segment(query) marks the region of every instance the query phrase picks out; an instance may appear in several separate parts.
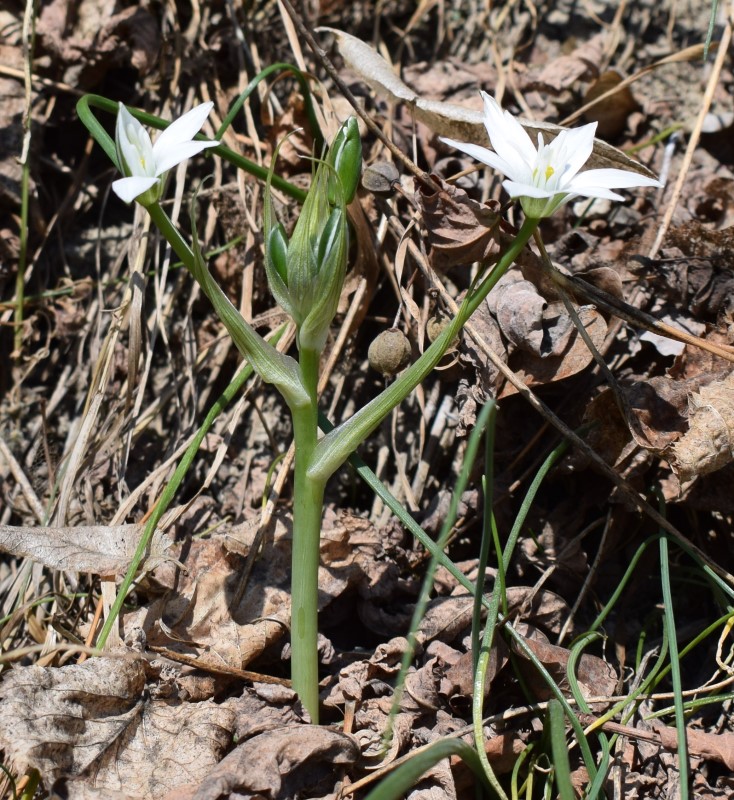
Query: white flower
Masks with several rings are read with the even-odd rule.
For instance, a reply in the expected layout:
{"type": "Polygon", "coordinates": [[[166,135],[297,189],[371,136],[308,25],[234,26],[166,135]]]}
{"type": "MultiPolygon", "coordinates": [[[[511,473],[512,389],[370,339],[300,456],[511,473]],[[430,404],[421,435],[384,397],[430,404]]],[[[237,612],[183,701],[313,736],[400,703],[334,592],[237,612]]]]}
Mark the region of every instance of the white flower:
{"type": "Polygon", "coordinates": [[[162,191],[162,178],[168,170],[205,149],[217,146],[218,141],[192,141],[204,123],[213,106],[212,101],[197,106],[170,124],[157,138],[154,145],[147,131],[120,102],[116,128],[116,148],[120,169],[127,176],[113,182],[112,189],[124,201],[129,203],[138,198],[145,205],[158,200],[162,191]]]}
{"type": "Polygon", "coordinates": [[[591,123],[579,128],[562,130],[552,142],[546,145],[540,132],[537,149],[521,124],[508,112],[503,110],[493,97],[482,91],[484,102],[484,122],[493,150],[471,143],[462,143],[446,138],[442,140],[502,173],[508,177],[502,184],[512,198],[519,198],[525,214],[534,219],[550,216],[559,206],[578,196],[622,201],[624,197],[610,190],[615,188],[648,187],[660,187],[660,182],[633,172],[615,168],[592,169],[580,172],[592,153],[597,122],[591,123]]]}

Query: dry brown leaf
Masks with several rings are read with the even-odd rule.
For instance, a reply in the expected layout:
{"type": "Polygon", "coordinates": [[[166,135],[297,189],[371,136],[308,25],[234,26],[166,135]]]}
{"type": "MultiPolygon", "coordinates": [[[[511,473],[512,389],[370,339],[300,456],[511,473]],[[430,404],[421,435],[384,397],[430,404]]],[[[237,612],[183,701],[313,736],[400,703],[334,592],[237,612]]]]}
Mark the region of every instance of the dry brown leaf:
{"type": "MultiPolygon", "coordinates": [[[[618,679],[612,666],[600,658],[591,654],[583,653],[577,662],[576,678],[582,695],[586,699],[613,695],[616,689],[618,679]]],[[[537,630],[524,625],[516,625],[516,630],[523,635],[525,643],[564,691],[568,690],[567,669],[570,651],[566,648],[550,644],[545,636],[537,630]]],[[[528,665],[523,671],[534,692],[538,698],[549,699],[552,695],[544,680],[538,674],[528,659],[518,663],[528,665]]],[[[511,645],[514,651],[524,659],[528,658],[513,640],[511,645]]]]}
{"type": "MultiPolygon", "coordinates": [[[[249,575],[243,580],[245,560],[257,539],[259,515],[224,534],[193,542],[188,549],[185,564],[188,574],[180,575],[170,566],[159,569],[155,574],[156,582],[169,589],[154,615],[148,606],[125,618],[125,630],[136,624],[143,626],[149,644],[196,656],[200,666],[244,668],[267,649],[287,635],[290,625],[291,521],[285,514],[277,514],[272,537],[267,537],[249,575]]],[[[379,536],[369,521],[346,513],[326,510],[322,524],[321,563],[319,570],[319,607],[321,611],[352,586],[359,583],[378,583],[389,563],[376,557],[383,551],[379,536]]]]}
{"type": "MultiPolygon", "coordinates": [[[[716,734],[688,727],[686,727],[686,734],[690,753],[722,763],[730,770],[734,770],[734,733],[724,732],[716,734]]],[[[656,720],[652,720],[652,727],[660,737],[662,746],[672,750],[677,750],[677,731],[675,727],[664,726],[656,720]]]]}
{"type": "MultiPolygon", "coordinates": [[[[17,527],[0,525],[0,550],[16,556],[25,556],[54,569],[76,572],[86,572],[103,576],[119,576],[125,573],[138,545],[144,529],[139,523],[113,526],[43,527],[17,527]]],[[[141,569],[149,570],[169,558],[165,554],[171,545],[171,540],[165,533],[155,530],[141,569]]]]}
{"type": "Polygon", "coordinates": [[[33,767],[40,772],[49,787],[57,778],[80,775],[110,747],[116,747],[118,742],[141,717],[143,704],[142,695],[145,684],[145,665],[141,659],[96,658],[82,664],[56,668],[46,668],[35,666],[14,668],[4,678],[0,688],[0,743],[7,759],[19,773],[33,767]]]}
{"type": "MultiPolygon", "coordinates": [[[[323,727],[307,725],[292,725],[263,733],[244,742],[214,767],[193,795],[194,800],[216,800],[222,797],[252,795],[262,798],[293,797],[299,796],[307,785],[309,796],[319,796],[334,792],[340,766],[355,763],[360,754],[358,746],[353,738],[345,734],[323,727]]],[[[173,793],[166,800],[174,800],[186,796],[173,793]]]]}
{"type": "Polygon", "coordinates": [[[608,464],[616,466],[630,442],[630,433],[629,428],[620,412],[615,394],[610,388],[604,388],[588,402],[584,411],[583,422],[592,426],[588,434],[588,443],[608,464]]]}
{"type": "Polygon", "coordinates": [[[422,188],[418,195],[431,252],[432,265],[437,269],[445,270],[456,266],[470,264],[476,261],[485,261],[498,251],[497,243],[499,218],[495,203],[481,204],[469,198],[465,191],[444,181],[439,176],[433,176],[444,191],[432,193],[422,188]]]}
{"type": "Polygon", "coordinates": [[[521,278],[516,271],[512,271],[502,278],[487,299],[490,309],[494,314],[503,334],[513,347],[541,358],[545,358],[562,355],[575,329],[571,318],[563,311],[560,303],[549,303],[538,292],[534,284],[521,278]]]}
{"type": "Polygon", "coordinates": [[[439,637],[446,643],[450,643],[465,629],[470,625],[473,607],[473,599],[469,596],[457,596],[459,597],[437,598],[431,601],[416,633],[416,640],[422,644],[439,637]]]}
{"type": "Polygon", "coordinates": [[[713,472],[722,468],[734,460],[734,371],[728,377],[723,380],[713,382],[690,395],[689,400],[689,429],[671,448],[671,465],[683,483],[697,476],[713,472]]]}
{"type": "Polygon", "coordinates": [[[508,612],[513,617],[531,623],[545,632],[554,636],[558,635],[570,616],[571,611],[567,602],[553,591],[525,586],[515,586],[506,588],[508,612]]]}
{"type": "MultiPolygon", "coordinates": [[[[545,357],[519,350],[509,357],[509,365],[526,385],[533,386],[561,380],[579,372],[590,364],[593,357],[585,342],[574,328],[571,332],[569,343],[565,350],[559,355],[552,355],[545,357]]],[[[608,329],[603,317],[591,306],[577,307],[577,314],[596,348],[601,349],[608,329]]],[[[543,312],[543,321],[545,333],[552,341],[554,337],[561,339],[566,335],[566,327],[563,321],[566,313],[562,303],[552,303],[543,312]]],[[[500,396],[505,397],[518,391],[510,384],[506,384],[500,396]]]]}
{"type": "MultiPolygon", "coordinates": [[[[474,682],[475,674],[473,653],[470,651],[461,655],[457,662],[449,667],[440,683],[440,691],[450,702],[458,698],[472,698],[474,693],[474,682]]],[[[508,661],[507,647],[502,639],[497,637],[489,654],[489,659],[486,672],[484,689],[486,698],[490,690],[491,683],[508,661]]]]}
{"type": "MultiPolygon", "coordinates": [[[[332,33],[335,37],[340,54],[351,69],[383,98],[409,105],[415,118],[426,125],[437,134],[458,140],[490,146],[482,112],[452,103],[424,99],[406,85],[393,71],[385,60],[370,46],[361,40],[343,31],[321,26],[318,30],[332,33]]],[[[656,179],[655,175],[646,167],[605,142],[595,138],[593,152],[586,164],[587,168],[615,168],[627,170],[656,179]]],[[[548,144],[564,129],[560,126],[544,122],[519,121],[534,140],[540,132],[548,144]]]]}
{"type": "MultiPolygon", "coordinates": [[[[477,406],[483,405],[488,397],[495,397],[499,386],[503,378],[497,366],[489,358],[482,348],[477,345],[472,336],[463,335],[459,350],[459,359],[464,366],[473,370],[475,377],[463,380],[457,393],[457,398],[461,411],[462,425],[469,429],[474,425],[477,406]]],[[[498,323],[490,311],[489,304],[485,300],[472,316],[470,323],[471,328],[488,348],[503,361],[507,361],[507,349],[498,323]]]]}
{"type": "Polygon", "coordinates": [[[638,445],[659,454],[681,435],[685,428],[685,409],[687,390],[684,383],[664,376],[640,377],[630,385],[621,387],[625,408],[626,420],[633,438],[638,445]]]}
{"type": "Polygon", "coordinates": [[[71,14],[65,3],[48,3],[42,7],[37,25],[38,35],[45,48],[52,52],[55,58],[67,65],[63,78],[66,83],[91,88],[100,82],[109,68],[133,66],[141,75],[148,73],[157,62],[160,45],[160,30],[156,19],[145,9],[133,5],[115,14],[117,4],[111,0],[98,0],[82,4],[81,13],[71,14]]]}
{"type": "Polygon", "coordinates": [[[9,760],[19,772],[31,767],[39,770],[47,787],[63,777],[67,787],[76,787],[67,796],[114,796],[113,792],[124,791],[128,798],[145,798],[158,796],[179,785],[201,782],[231,741],[236,715],[222,703],[181,703],[145,700],[146,665],[141,659],[95,658],[82,664],[56,668],[24,667],[11,670],[0,687],[0,744],[9,760]]]}
{"type": "MultiPolygon", "coordinates": [[[[161,601],[162,607],[155,615],[147,607],[135,614],[144,628],[150,644],[177,649],[188,654],[197,654],[202,664],[243,668],[268,647],[287,633],[290,614],[289,576],[290,562],[290,531],[283,521],[278,520],[273,539],[264,545],[262,555],[256,562],[245,586],[241,586],[243,558],[228,553],[247,553],[255,539],[257,524],[244,524],[224,535],[193,542],[186,556],[187,574],[177,577],[175,570],[166,567],[156,573],[156,579],[171,589],[161,601]]],[[[125,629],[135,622],[131,619],[125,618],[125,629]]]]}
{"type": "Polygon", "coordinates": [[[557,94],[572,87],[577,81],[588,81],[597,77],[599,73],[599,65],[602,61],[607,32],[602,32],[585,41],[570,54],[560,56],[547,63],[538,76],[527,81],[526,88],[546,93],[551,92],[557,94]]]}
{"type": "MultiPolygon", "coordinates": [[[[500,733],[492,738],[486,738],[484,742],[485,753],[494,771],[498,774],[505,774],[511,772],[520,754],[525,750],[527,746],[516,732],[500,733]]],[[[476,776],[459,756],[453,756],[450,760],[456,774],[457,790],[463,790],[468,794],[461,794],[462,797],[471,796],[471,792],[476,788],[476,776]]]]}

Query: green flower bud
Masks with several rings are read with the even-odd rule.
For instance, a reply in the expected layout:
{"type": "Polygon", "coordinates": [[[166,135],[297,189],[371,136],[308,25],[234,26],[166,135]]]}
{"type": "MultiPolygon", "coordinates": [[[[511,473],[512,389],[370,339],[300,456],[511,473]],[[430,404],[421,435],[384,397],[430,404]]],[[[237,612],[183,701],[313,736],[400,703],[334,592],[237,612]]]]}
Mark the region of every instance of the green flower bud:
{"type": "Polygon", "coordinates": [[[268,235],[267,249],[268,255],[272,262],[272,265],[287,288],[287,255],[289,243],[284,227],[280,222],[273,226],[268,235]]]}
{"type": "Polygon", "coordinates": [[[349,204],[355,195],[361,174],[362,158],[362,146],[356,117],[351,116],[340,127],[329,149],[326,160],[329,165],[333,167],[334,173],[329,180],[329,200],[332,205],[336,205],[334,184],[336,176],[340,181],[345,203],[349,204]]]}

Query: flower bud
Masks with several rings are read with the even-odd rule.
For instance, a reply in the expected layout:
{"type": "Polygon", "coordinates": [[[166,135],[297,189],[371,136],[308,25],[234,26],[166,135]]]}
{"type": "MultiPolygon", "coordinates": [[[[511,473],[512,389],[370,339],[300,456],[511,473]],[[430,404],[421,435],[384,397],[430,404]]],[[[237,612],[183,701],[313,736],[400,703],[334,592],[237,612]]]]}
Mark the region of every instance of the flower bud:
{"type": "Polygon", "coordinates": [[[281,224],[275,223],[270,191],[270,178],[266,187],[265,206],[265,266],[270,288],[276,300],[295,321],[297,328],[297,341],[300,349],[321,350],[325,344],[329,327],[336,312],[346,272],[348,249],[347,201],[354,196],[361,169],[361,144],[355,119],[351,118],[340,129],[325,160],[318,162],[311,186],[289,241],[281,224]]]}
{"type": "Polygon", "coordinates": [[[333,168],[334,172],[329,181],[329,200],[332,205],[336,205],[335,190],[335,176],[340,181],[345,203],[349,204],[355,195],[361,174],[362,156],[362,146],[356,117],[351,116],[342,124],[334,138],[328,152],[326,161],[333,168]]]}
{"type": "Polygon", "coordinates": [[[267,246],[267,252],[273,266],[287,288],[287,264],[288,240],[284,226],[280,223],[276,223],[269,232],[267,246]]]}

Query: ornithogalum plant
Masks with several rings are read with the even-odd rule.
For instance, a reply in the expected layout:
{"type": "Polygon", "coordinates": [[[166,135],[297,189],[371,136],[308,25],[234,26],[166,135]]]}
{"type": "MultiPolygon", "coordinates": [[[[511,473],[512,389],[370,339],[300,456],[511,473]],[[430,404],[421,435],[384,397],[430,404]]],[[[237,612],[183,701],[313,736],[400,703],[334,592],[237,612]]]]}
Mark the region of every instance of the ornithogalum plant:
{"type": "Polygon", "coordinates": [[[540,221],[574,196],[621,198],[609,189],[657,185],[656,180],[614,168],[580,172],[593,148],[594,125],[562,133],[548,146],[540,138],[537,149],[520,125],[485,94],[486,125],[495,153],[476,144],[450,143],[509,176],[504,188],[520,201],[527,217],[515,238],[490,271],[475,282],[454,319],[424,353],[378,396],[346,421],[319,439],[317,390],[320,358],[336,311],[347,268],[349,231],[348,206],[355,194],[361,170],[362,154],[356,119],[350,118],[340,127],[326,153],[316,153],[312,182],[290,239],[275,216],[270,197],[270,183],[274,178],[275,158],[268,177],[264,213],[265,264],[269,285],[275,299],[294,320],[297,330],[298,360],[275,350],[243,319],[210,275],[193,230],[193,244],[189,245],[161,207],[164,174],[178,163],[209,148],[234,162],[237,156],[216,142],[195,138],[212,106],[204,103],[171,124],[153,143],[135,115],[120,105],[114,146],[89,110],[85,97],[78,106],[82,119],[125,176],[112,185],[123,201],[140,203],[206,294],[236,345],[262,378],[279,389],[292,413],[295,445],[291,632],[293,685],[314,722],[318,721],[317,616],[319,545],[324,488],[329,478],[385,418],[436,367],[452,340],[530,240],[540,221]]]}

